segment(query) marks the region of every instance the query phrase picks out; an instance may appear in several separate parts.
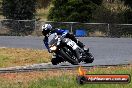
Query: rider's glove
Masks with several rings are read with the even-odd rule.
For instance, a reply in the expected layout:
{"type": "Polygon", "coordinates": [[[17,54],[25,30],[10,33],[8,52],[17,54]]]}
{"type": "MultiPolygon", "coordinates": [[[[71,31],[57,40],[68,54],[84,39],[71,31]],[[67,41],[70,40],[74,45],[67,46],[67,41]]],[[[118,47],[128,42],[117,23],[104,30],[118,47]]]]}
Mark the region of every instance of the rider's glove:
{"type": "Polygon", "coordinates": [[[68,32],[64,32],[62,35],[62,37],[65,37],[67,33],[68,32]]]}

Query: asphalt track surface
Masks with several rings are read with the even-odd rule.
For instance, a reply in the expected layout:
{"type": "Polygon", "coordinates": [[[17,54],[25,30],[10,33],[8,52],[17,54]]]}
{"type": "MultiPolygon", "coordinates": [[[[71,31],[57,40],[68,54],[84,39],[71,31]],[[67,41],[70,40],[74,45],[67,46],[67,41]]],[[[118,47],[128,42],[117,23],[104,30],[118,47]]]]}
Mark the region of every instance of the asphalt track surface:
{"type": "MultiPolygon", "coordinates": [[[[132,38],[108,38],[90,37],[81,37],[78,39],[86,45],[86,47],[89,47],[90,51],[93,55],[95,59],[93,63],[88,64],[80,63],[80,64],[76,66],[78,66],[82,65],[83,66],[93,66],[98,65],[96,66],[103,65],[111,65],[126,64],[130,64],[132,61],[132,38]]],[[[43,41],[43,37],[37,37],[29,36],[25,37],[11,36],[0,36],[0,47],[20,48],[24,48],[41,49],[47,49],[44,46],[43,41]]],[[[67,63],[61,63],[55,66],[54,66],[50,63],[39,63],[41,64],[36,64],[28,66],[18,67],[19,68],[29,68],[27,69],[34,68],[54,68],[63,67],[74,67],[71,64],[67,63]]]]}

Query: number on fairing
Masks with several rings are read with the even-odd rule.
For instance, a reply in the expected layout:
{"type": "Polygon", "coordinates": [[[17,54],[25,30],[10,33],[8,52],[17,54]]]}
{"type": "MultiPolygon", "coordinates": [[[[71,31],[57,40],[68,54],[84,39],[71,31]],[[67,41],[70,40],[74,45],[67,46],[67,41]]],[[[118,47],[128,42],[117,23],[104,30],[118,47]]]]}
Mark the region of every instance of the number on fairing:
{"type": "Polygon", "coordinates": [[[78,46],[77,45],[74,41],[70,41],[66,44],[70,46],[71,46],[73,50],[76,50],[78,46]]]}
{"type": "Polygon", "coordinates": [[[66,44],[72,47],[76,44],[72,41],[70,41],[66,44]]]}

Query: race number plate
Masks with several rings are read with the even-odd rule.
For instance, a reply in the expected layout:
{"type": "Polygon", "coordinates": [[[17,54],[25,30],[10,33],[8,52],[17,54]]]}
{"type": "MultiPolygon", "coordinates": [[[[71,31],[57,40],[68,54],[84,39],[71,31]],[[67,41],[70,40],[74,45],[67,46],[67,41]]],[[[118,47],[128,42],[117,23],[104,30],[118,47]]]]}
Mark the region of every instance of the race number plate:
{"type": "Polygon", "coordinates": [[[68,45],[73,48],[74,51],[77,47],[78,47],[76,43],[73,41],[68,41],[67,45],[68,45]]]}

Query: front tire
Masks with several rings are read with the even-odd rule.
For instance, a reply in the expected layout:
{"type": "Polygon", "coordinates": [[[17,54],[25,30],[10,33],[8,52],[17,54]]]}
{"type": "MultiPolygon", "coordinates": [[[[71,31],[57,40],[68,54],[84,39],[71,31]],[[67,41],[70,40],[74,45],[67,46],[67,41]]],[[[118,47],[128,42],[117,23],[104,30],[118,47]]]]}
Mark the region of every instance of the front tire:
{"type": "Polygon", "coordinates": [[[61,57],[55,57],[57,58],[52,58],[51,61],[52,64],[55,65],[56,65],[64,61],[61,57]]]}
{"type": "Polygon", "coordinates": [[[78,63],[79,63],[77,58],[75,56],[75,59],[72,58],[71,55],[70,56],[67,52],[66,54],[67,50],[67,47],[65,47],[60,50],[60,55],[63,56],[64,59],[70,63],[74,65],[78,65],[78,63]]]}

